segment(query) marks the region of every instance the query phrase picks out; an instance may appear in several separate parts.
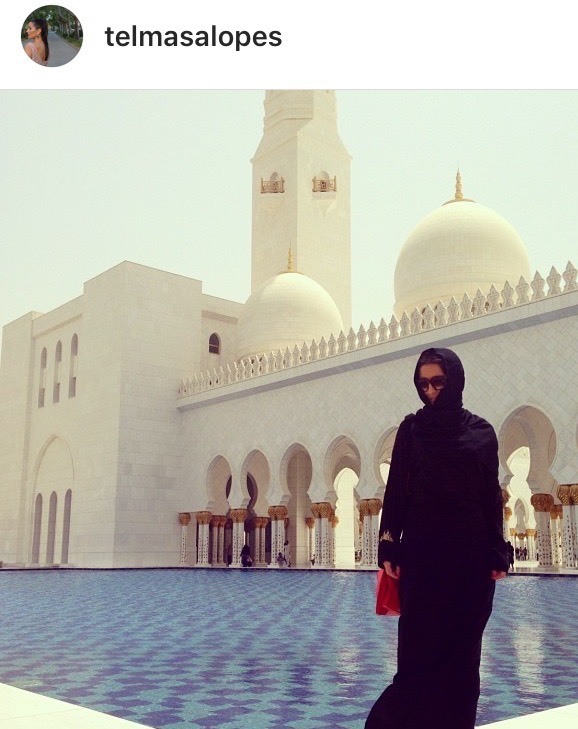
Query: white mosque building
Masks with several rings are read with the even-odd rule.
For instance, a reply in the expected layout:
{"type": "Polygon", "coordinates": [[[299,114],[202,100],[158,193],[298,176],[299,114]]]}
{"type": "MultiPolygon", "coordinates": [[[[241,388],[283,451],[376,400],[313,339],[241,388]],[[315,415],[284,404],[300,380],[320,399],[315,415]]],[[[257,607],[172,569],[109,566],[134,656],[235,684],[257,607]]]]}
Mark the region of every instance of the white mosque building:
{"type": "Polygon", "coordinates": [[[326,91],[270,91],[266,93],[263,137],[253,158],[252,293],[244,304],[210,296],[196,280],[125,261],[85,283],[82,295],[47,313],[28,313],[4,327],[0,379],[0,558],[5,566],[134,567],[239,565],[241,547],[248,543],[255,565],[277,567],[276,555],[288,547],[292,565],[303,568],[367,568],[375,566],[379,515],[397,424],[419,405],[411,379],[416,358],[427,346],[453,347],[467,371],[465,406],[490,420],[499,436],[505,536],[545,566],[578,569],[578,295],[575,267],[533,274],[524,244],[512,226],[495,212],[465,197],[458,173],[453,197],[418,223],[401,248],[395,272],[395,311],[354,331],[351,327],[350,157],[338,133],[335,93],[326,91]]]}

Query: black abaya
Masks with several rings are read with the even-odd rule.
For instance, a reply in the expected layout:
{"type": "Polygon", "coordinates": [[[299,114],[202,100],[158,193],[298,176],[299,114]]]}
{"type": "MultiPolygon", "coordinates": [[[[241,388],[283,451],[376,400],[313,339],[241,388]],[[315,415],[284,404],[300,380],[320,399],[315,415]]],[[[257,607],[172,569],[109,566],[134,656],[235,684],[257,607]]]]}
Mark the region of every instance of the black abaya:
{"type": "Polygon", "coordinates": [[[399,620],[397,674],[371,710],[365,726],[372,729],[473,729],[479,693],[479,669],[483,631],[491,613],[495,582],[491,577],[491,570],[508,571],[506,546],[502,536],[502,503],[498,475],[497,440],[493,429],[487,422],[463,409],[461,400],[464,378],[460,360],[449,350],[430,350],[442,359],[448,382],[433,406],[428,404],[414,416],[408,416],[400,426],[394,448],[382,514],[379,549],[379,564],[386,560],[400,566],[401,616],[399,620]]]}

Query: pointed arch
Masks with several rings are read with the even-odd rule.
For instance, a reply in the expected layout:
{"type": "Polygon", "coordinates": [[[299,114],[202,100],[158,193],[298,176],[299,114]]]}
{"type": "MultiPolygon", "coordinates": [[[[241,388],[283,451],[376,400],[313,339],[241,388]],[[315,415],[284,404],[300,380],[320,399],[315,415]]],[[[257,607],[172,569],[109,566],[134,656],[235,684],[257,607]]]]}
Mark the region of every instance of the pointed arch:
{"type": "Polygon", "coordinates": [[[54,564],[56,528],[57,508],[57,496],[56,492],[52,492],[50,497],[49,504],[48,524],[47,533],[46,562],[49,565],[54,564]]]}
{"type": "Polygon", "coordinates": [[[38,564],[40,560],[40,546],[42,521],[43,499],[42,494],[37,494],[34,503],[33,539],[32,544],[32,549],[31,560],[33,564],[38,564]]]}
{"type": "Polygon", "coordinates": [[[72,501],[72,490],[68,489],[65,494],[64,507],[63,520],[62,535],[61,564],[68,564],[69,554],[70,524],[72,501]]]}
{"type": "Polygon", "coordinates": [[[525,446],[529,450],[530,465],[527,480],[530,489],[534,492],[551,493],[555,483],[550,470],[556,454],[556,434],[551,420],[543,411],[534,406],[525,405],[515,409],[504,420],[498,434],[500,463],[509,471],[509,462],[514,452],[525,446]]]}

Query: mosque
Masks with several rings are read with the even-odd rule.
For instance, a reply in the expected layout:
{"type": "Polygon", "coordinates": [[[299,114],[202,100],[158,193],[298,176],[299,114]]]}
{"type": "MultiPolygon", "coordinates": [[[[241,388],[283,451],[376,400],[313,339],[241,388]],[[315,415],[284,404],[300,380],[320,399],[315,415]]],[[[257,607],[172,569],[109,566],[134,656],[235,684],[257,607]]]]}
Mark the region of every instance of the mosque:
{"type": "Polygon", "coordinates": [[[278,553],[288,555],[293,566],[312,569],[375,567],[380,510],[397,424],[419,405],[411,378],[418,353],[430,346],[453,347],[466,369],[465,406],[489,420],[498,432],[505,536],[543,566],[578,569],[578,273],[570,261],[563,271],[532,273],[523,240],[499,214],[464,196],[459,172],[452,197],[418,223],[401,248],[395,272],[395,307],[378,322],[351,329],[350,156],[338,133],[335,93],[327,91],[267,91],[263,135],[252,161],[252,291],[245,304],[205,294],[201,281],[125,261],[84,283],[82,295],[47,313],[30,312],[4,327],[0,379],[2,410],[0,448],[0,560],[6,565],[100,568],[240,565],[240,549],[247,543],[255,566],[278,568],[278,553]]]}

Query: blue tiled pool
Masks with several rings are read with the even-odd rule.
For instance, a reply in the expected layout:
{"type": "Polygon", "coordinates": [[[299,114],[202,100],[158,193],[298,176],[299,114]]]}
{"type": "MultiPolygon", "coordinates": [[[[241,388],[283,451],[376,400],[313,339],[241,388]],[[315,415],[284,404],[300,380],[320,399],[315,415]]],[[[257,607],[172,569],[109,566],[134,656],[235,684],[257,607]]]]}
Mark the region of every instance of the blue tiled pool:
{"type": "MultiPolygon", "coordinates": [[[[371,705],[395,670],[396,620],[374,616],[374,574],[365,572],[230,570],[7,571],[0,573],[0,606],[3,628],[0,635],[0,681],[162,729],[224,728],[229,729],[360,729],[371,705]]],[[[486,723],[578,701],[578,644],[575,625],[578,600],[578,579],[570,577],[513,576],[498,585],[494,614],[486,634],[478,724],[486,723]]]]}

